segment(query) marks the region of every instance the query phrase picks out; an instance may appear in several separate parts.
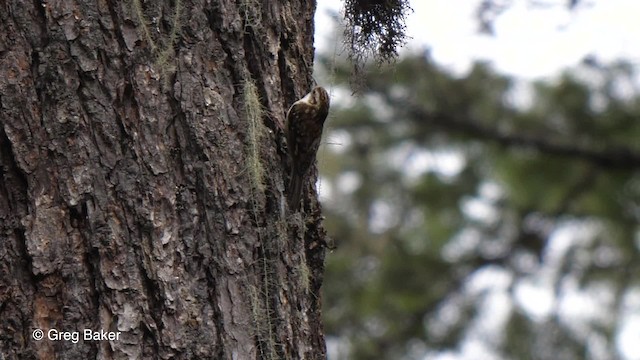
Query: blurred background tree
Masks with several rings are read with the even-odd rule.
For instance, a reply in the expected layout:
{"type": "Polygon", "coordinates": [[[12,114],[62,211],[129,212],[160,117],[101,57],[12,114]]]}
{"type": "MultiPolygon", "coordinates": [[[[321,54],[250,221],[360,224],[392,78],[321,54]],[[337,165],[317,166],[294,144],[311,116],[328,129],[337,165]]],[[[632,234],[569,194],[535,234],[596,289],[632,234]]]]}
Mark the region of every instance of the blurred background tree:
{"type": "Polygon", "coordinates": [[[622,63],[600,65],[589,59],[556,80],[529,84],[496,74],[489,65],[478,63],[464,76],[455,77],[437,66],[427,53],[407,56],[388,69],[366,68],[362,95],[349,97],[350,66],[333,59],[324,59],[325,69],[331,69],[333,105],[326,142],[319,155],[321,174],[320,188],[329,231],[338,247],[328,258],[324,300],[324,312],[330,359],[626,359],[621,348],[640,309],[640,291],[637,283],[640,204],[640,101],[632,65],[622,63]]]}

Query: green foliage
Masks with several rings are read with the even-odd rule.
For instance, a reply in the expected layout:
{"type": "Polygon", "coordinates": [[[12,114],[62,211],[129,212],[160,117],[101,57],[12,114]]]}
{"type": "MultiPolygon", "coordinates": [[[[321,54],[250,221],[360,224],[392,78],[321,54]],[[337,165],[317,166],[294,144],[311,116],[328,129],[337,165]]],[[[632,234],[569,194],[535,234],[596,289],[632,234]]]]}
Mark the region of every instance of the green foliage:
{"type": "MultiPolygon", "coordinates": [[[[633,70],[621,63],[604,68],[582,67],[551,82],[537,83],[527,87],[493,72],[487,64],[476,64],[465,77],[453,77],[420,55],[401,60],[394,68],[383,72],[372,68],[363,93],[350,108],[335,101],[329,139],[341,139],[340,143],[325,148],[320,166],[331,189],[331,197],[324,202],[328,228],[339,248],[328,257],[325,300],[325,319],[328,335],[338,337],[348,345],[348,359],[387,359],[422,358],[450,351],[463,353],[464,343],[479,337],[491,353],[511,359],[604,359],[601,353],[616,353],[615,318],[605,327],[596,320],[604,314],[625,315],[620,301],[602,303],[592,284],[602,281],[620,297],[638,288],[620,269],[637,269],[640,204],[640,95],[620,95],[616,84],[633,81],[633,70]],[[554,303],[561,304],[574,293],[584,293],[597,307],[578,324],[562,307],[547,309],[526,303],[515,290],[531,282],[553,295],[554,303]],[[506,297],[508,309],[504,322],[490,325],[495,336],[484,334],[482,327],[492,313],[486,308],[497,295],[506,297]],[[603,338],[603,351],[588,346],[589,337],[603,338]],[[529,97],[528,106],[512,99],[529,97]]],[[[348,83],[348,67],[335,68],[339,85],[348,83]]]]}

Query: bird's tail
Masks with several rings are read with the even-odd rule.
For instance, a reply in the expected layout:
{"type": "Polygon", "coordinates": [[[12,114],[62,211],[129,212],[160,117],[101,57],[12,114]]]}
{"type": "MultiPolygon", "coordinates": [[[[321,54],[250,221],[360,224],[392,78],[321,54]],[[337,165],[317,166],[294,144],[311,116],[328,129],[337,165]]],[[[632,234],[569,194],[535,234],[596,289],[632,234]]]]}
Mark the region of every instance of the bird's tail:
{"type": "Polygon", "coordinates": [[[302,192],[303,182],[303,178],[294,168],[291,173],[289,186],[288,189],[288,200],[290,209],[296,211],[299,209],[302,192]]]}

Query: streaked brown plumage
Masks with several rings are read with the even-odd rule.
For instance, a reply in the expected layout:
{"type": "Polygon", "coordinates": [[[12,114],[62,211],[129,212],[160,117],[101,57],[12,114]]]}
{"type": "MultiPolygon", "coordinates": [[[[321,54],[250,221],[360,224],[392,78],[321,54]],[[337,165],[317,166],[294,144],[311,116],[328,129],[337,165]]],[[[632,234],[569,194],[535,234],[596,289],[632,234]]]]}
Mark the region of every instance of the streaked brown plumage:
{"type": "Polygon", "coordinates": [[[291,173],[287,195],[290,208],[296,210],[300,207],[300,202],[303,186],[309,169],[314,161],[319,147],[322,134],[323,126],[328,114],[330,102],[328,93],[323,87],[314,87],[312,91],[296,102],[291,106],[287,114],[286,125],[286,134],[288,150],[291,158],[291,173]]]}

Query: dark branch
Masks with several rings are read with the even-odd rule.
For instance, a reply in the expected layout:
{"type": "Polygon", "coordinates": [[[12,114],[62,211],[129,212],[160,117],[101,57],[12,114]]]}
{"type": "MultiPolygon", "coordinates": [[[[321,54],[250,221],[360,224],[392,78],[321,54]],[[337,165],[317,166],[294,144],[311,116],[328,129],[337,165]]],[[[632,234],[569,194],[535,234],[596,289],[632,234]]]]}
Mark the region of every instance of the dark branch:
{"type": "Polygon", "coordinates": [[[472,120],[456,118],[442,113],[430,112],[416,105],[410,105],[406,107],[410,116],[427,122],[444,130],[451,131],[471,136],[490,140],[504,146],[512,146],[533,148],[542,153],[573,158],[581,159],[605,168],[632,169],[640,168],[640,154],[625,147],[618,147],[610,149],[600,150],[591,149],[581,146],[556,142],[546,138],[506,133],[494,128],[482,125],[472,120]]]}

